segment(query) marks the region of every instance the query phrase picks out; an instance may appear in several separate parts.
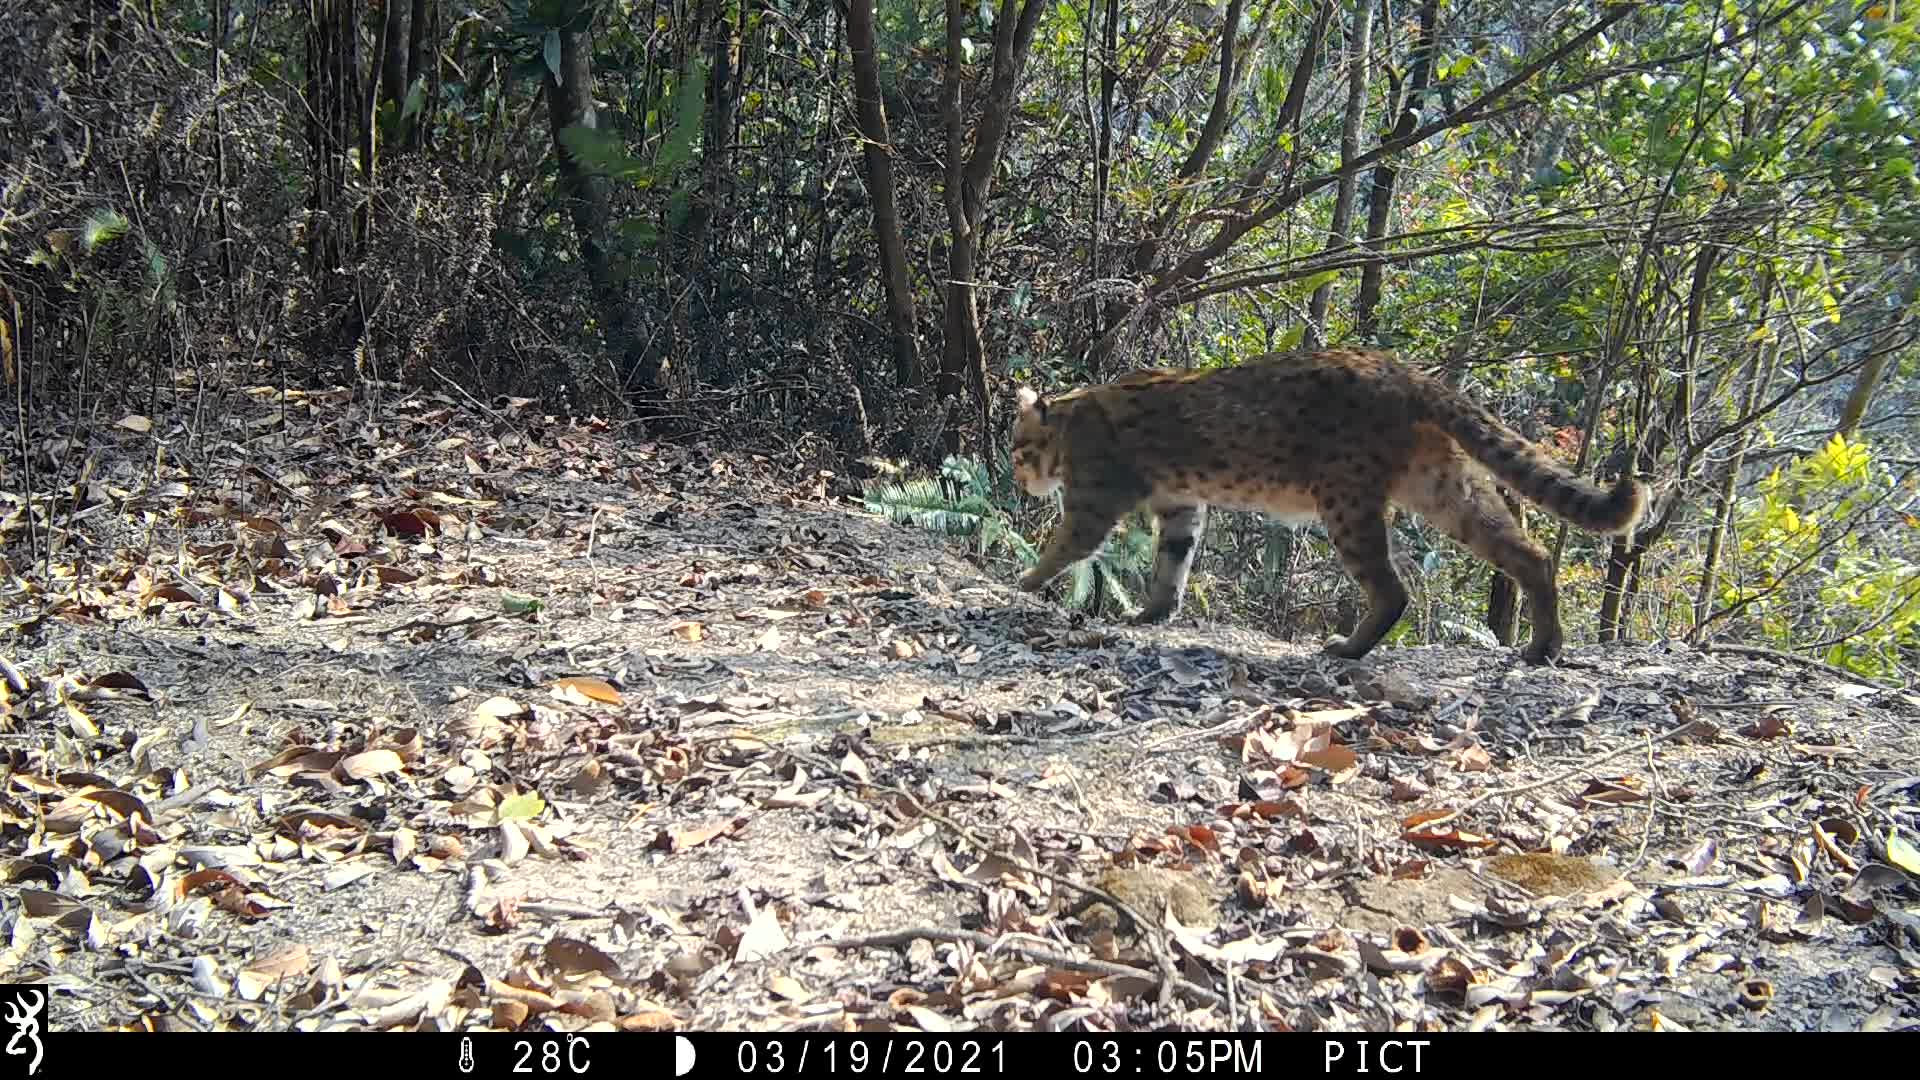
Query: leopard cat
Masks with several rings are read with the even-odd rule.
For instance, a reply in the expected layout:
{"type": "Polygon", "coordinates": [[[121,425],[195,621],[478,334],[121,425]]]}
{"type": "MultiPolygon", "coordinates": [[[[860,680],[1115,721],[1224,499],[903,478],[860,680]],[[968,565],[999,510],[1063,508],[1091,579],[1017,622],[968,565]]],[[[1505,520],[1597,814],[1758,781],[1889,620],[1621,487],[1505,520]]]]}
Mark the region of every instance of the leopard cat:
{"type": "Polygon", "coordinates": [[[1404,614],[1409,596],[1391,561],[1387,508],[1390,503],[1414,511],[1511,577],[1528,597],[1533,632],[1520,657],[1535,665],[1557,658],[1564,644],[1550,560],[1507,508],[1494,479],[1574,525],[1601,535],[1630,533],[1647,510],[1648,489],[1629,473],[1609,489],[1582,480],[1453,386],[1401,364],[1390,352],[1340,348],[1270,354],[1240,365],[1209,370],[1151,370],[1047,400],[1021,386],[1011,448],[1016,481],[1033,497],[1063,490],[1064,519],[1019,587],[1034,593],[1073,564],[1093,554],[1121,518],[1143,504],[1157,516],[1159,534],[1150,593],[1134,624],[1164,623],[1178,614],[1207,507],[1262,511],[1292,526],[1320,519],[1347,572],[1365,593],[1370,608],[1350,635],[1328,642],[1329,653],[1356,660],[1373,650],[1404,614]]]}

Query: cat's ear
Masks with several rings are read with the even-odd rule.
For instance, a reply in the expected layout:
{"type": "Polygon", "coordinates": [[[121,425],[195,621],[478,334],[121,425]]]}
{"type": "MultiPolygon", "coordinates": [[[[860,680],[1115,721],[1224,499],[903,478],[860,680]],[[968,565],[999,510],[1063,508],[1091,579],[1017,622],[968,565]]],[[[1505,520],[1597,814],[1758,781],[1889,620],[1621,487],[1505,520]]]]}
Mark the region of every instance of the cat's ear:
{"type": "Polygon", "coordinates": [[[1045,404],[1031,387],[1022,386],[1017,389],[1016,397],[1022,411],[1034,411],[1044,417],[1045,409],[1045,404]]]}

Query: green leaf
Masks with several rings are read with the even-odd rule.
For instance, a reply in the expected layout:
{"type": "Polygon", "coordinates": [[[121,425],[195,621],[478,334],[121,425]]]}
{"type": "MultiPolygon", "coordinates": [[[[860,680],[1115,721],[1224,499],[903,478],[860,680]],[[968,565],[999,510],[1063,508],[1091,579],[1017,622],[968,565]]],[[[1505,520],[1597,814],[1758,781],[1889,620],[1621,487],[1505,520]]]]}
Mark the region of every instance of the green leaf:
{"type": "Polygon", "coordinates": [[[508,797],[499,805],[496,816],[500,821],[513,820],[530,820],[540,815],[545,809],[544,801],[538,794],[529,792],[508,797]]]}
{"type": "Polygon", "coordinates": [[[1310,295],[1322,286],[1337,280],[1340,275],[1340,271],[1336,269],[1330,269],[1312,275],[1288,286],[1288,293],[1295,297],[1305,297],[1310,295]]]}
{"type": "Polygon", "coordinates": [[[626,181],[644,189],[653,185],[653,171],[642,161],[629,153],[620,137],[615,133],[582,125],[572,125],[562,130],[559,137],[562,144],[582,168],[592,173],[626,181]]]}
{"type": "Polygon", "coordinates": [[[123,237],[130,228],[130,223],[125,216],[109,208],[102,208],[94,212],[83,225],[81,237],[83,246],[89,251],[123,237]]]}
{"type": "Polygon", "coordinates": [[[616,227],[617,234],[626,242],[641,247],[653,247],[659,243],[659,230],[652,221],[642,218],[627,218],[616,227]]]}
{"type": "Polygon", "coordinates": [[[653,166],[661,178],[669,177],[692,156],[692,147],[704,106],[704,94],[708,71],[707,65],[702,63],[693,65],[670,95],[669,108],[674,117],[672,129],[663,140],[653,166]]]}
{"type": "Polygon", "coordinates": [[[548,30],[545,35],[543,49],[545,62],[548,70],[556,82],[560,82],[560,39],[558,30],[548,30]]]}

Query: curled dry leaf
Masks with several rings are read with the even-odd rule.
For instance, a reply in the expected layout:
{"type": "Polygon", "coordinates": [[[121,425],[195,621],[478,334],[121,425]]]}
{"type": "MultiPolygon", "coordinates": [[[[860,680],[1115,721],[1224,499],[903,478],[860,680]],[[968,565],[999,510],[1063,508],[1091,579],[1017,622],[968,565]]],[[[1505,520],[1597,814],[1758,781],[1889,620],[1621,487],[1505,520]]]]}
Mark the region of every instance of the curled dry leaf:
{"type": "Polygon", "coordinates": [[[1492,838],[1444,827],[1428,829],[1422,827],[1426,822],[1449,816],[1451,811],[1436,810],[1420,813],[1402,822],[1404,840],[1423,846],[1447,848],[1473,848],[1482,849],[1498,846],[1498,841],[1492,838]]]}
{"type": "Polygon", "coordinates": [[[1741,1005],[1751,1010],[1758,1011],[1767,1007],[1774,999],[1774,987],[1769,981],[1762,979],[1750,979],[1741,983],[1738,988],[1737,999],[1741,1005]]]}
{"type": "Polygon", "coordinates": [[[298,943],[292,943],[277,948],[252,960],[236,975],[235,986],[240,996],[250,1001],[258,1001],[267,990],[278,984],[293,982],[306,974],[312,966],[312,958],[306,946],[298,943]]]}
{"type": "MultiPolygon", "coordinates": [[[[678,1030],[681,1022],[672,1012],[658,1007],[649,1006],[621,1017],[614,1023],[621,1031],[636,1032],[660,1032],[678,1030]]],[[[692,1067],[691,1044],[683,1040],[678,1043],[677,1054],[687,1056],[684,1064],[677,1067],[676,1075],[685,1075],[692,1067]]]]}
{"type": "Polygon", "coordinates": [[[694,621],[682,621],[675,623],[668,627],[669,631],[682,640],[691,643],[703,640],[706,632],[705,624],[694,621]]]}
{"type": "Polygon", "coordinates": [[[1677,860],[1680,866],[1693,876],[1703,875],[1714,863],[1718,850],[1717,843],[1711,837],[1701,841],[1677,860]]]}
{"type": "Polygon", "coordinates": [[[207,886],[224,887],[245,885],[238,876],[224,869],[211,867],[191,872],[175,882],[174,897],[176,901],[184,898],[207,886]]]}
{"type": "Polygon", "coordinates": [[[269,773],[284,778],[307,772],[324,774],[331,772],[343,754],[336,751],[324,751],[311,746],[297,745],[288,748],[268,760],[249,767],[249,778],[269,773]]]}
{"type": "Polygon", "coordinates": [[[662,830],[655,839],[651,847],[672,852],[681,852],[708,842],[720,836],[735,832],[744,827],[748,818],[741,816],[701,826],[672,830],[662,830]]]}
{"type": "MultiPolygon", "coordinates": [[[[1421,939],[1421,949],[1410,953],[1398,947],[1381,948],[1368,937],[1363,935],[1357,939],[1358,952],[1368,968],[1385,973],[1401,973],[1424,972],[1444,959],[1447,954],[1443,951],[1427,948],[1421,939]]],[[[1402,936],[1397,931],[1396,938],[1402,936]]]]}
{"type": "Polygon", "coordinates": [[[1359,770],[1358,755],[1345,745],[1330,744],[1322,748],[1303,751],[1297,759],[1301,764],[1321,769],[1327,772],[1332,783],[1342,783],[1356,775],[1359,770]]]}
{"type": "Polygon", "coordinates": [[[1462,772],[1484,772],[1492,768],[1492,760],[1490,754],[1481,746],[1476,744],[1462,747],[1455,753],[1455,766],[1462,772]]]}
{"type": "Polygon", "coordinates": [[[382,525],[393,534],[405,536],[424,536],[433,531],[440,531],[443,527],[439,513],[421,506],[387,513],[380,517],[382,525]]]}
{"type": "Polygon", "coordinates": [[[1190,826],[1176,826],[1168,830],[1169,835],[1174,836],[1199,849],[1216,853],[1220,847],[1219,835],[1212,829],[1204,825],[1192,825],[1190,826]]]}
{"type": "Polygon", "coordinates": [[[346,780],[363,781],[389,773],[401,771],[404,767],[404,761],[397,752],[387,749],[376,749],[352,755],[341,760],[335,771],[346,780]]]}
{"type": "Polygon", "coordinates": [[[557,680],[551,692],[556,699],[583,706],[597,703],[619,705],[624,701],[618,690],[604,680],[586,677],[568,677],[557,680]]]}
{"type": "Polygon", "coordinates": [[[564,789],[576,795],[592,795],[607,789],[613,778],[611,773],[598,760],[588,760],[575,775],[563,785],[564,789]]]}
{"type": "Polygon", "coordinates": [[[750,962],[771,958],[783,950],[790,944],[790,940],[771,906],[766,906],[758,911],[742,935],[736,947],[736,959],[743,962],[750,962]]]}
{"type": "Polygon", "coordinates": [[[1908,874],[1920,879],[1920,848],[1900,835],[1895,827],[1890,826],[1886,834],[1885,843],[1888,862],[1904,871],[1908,874]]]}
{"type": "Polygon", "coordinates": [[[542,957],[554,970],[570,974],[598,973],[610,976],[620,975],[619,964],[605,953],[589,943],[578,939],[561,936],[550,940],[542,947],[542,957]]]}
{"type": "Polygon", "coordinates": [[[1639,777],[1624,776],[1594,779],[1579,797],[1585,802],[1609,805],[1620,805],[1642,802],[1647,798],[1643,790],[1644,783],[1639,777]]]}
{"type": "Polygon", "coordinates": [[[785,974],[775,974],[768,982],[768,992],[774,996],[799,1004],[811,1000],[813,993],[797,980],[785,974]]]}
{"type": "Polygon", "coordinates": [[[449,733],[457,742],[484,748],[496,745],[504,738],[509,724],[528,720],[533,717],[529,708],[505,696],[495,696],[482,701],[468,715],[455,719],[450,726],[449,733]]]}
{"type": "Polygon", "coordinates": [[[93,677],[69,692],[69,696],[77,700],[111,700],[131,695],[151,702],[153,694],[138,677],[129,672],[117,671],[93,677]]]}
{"type": "Polygon", "coordinates": [[[525,859],[531,848],[531,842],[520,823],[513,821],[502,821],[498,827],[501,842],[499,859],[506,865],[514,865],[525,859]]]}
{"type": "Polygon", "coordinates": [[[1443,957],[1425,972],[1423,979],[1428,993],[1453,997],[1464,997],[1469,987],[1484,980],[1477,978],[1471,968],[1456,957],[1449,955],[1443,957]]]}
{"type": "Polygon", "coordinates": [[[31,917],[59,919],[89,910],[85,904],[78,900],[47,890],[23,888],[18,893],[24,913],[31,917]]]}
{"type": "Polygon", "coordinates": [[[324,891],[334,891],[352,885],[375,872],[375,867],[358,861],[338,865],[330,869],[322,877],[322,887],[324,891]]]}

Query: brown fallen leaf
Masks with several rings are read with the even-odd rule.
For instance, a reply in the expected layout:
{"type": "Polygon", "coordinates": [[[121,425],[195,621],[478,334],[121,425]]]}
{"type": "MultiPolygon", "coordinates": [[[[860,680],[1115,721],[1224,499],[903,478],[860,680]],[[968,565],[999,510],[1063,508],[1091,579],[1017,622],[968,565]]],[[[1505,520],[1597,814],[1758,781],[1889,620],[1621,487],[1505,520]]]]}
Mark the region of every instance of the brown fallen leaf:
{"type": "Polygon", "coordinates": [[[443,527],[440,516],[434,511],[421,507],[388,512],[380,517],[382,525],[395,535],[412,536],[423,536],[432,531],[440,531],[443,527]]]}
{"type": "Polygon", "coordinates": [[[678,853],[702,845],[720,836],[732,833],[744,827],[747,822],[747,817],[741,816],[721,821],[683,829],[661,831],[654,840],[652,847],[678,853]]]}
{"type": "Polygon", "coordinates": [[[1642,802],[1647,797],[1642,789],[1644,781],[1636,777],[1595,778],[1578,797],[1584,802],[1608,805],[1620,805],[1642,802]]]}
{"type": "Polygon", "coordinates": [[[586,677],[568,677],[557,680],[552,691],[554,697],[578,705],[588,705],[596,702],[612,705],[623,704],[623,698],[617,689],[604,680],[586,677]]]}
{"type": "Polygon", "coordinates": [[[235,986],[245,1000],[256,1001],[275,985],[294,981],[305,975],[312,966],[312,958],[307,946],[297,943],[291,943],[277,948],[250,961],[237,975],[235,986]]]}
{"type": "Polygon", "coordinates": [[[352,755],[341,759],[336,767],[336,772],[346,779],[361,781],[389,773],[401,771],[404,767],[404,761],[398,753],[389,749],[376,749],[352,755]]]}
{"type": "Polygon", "coordinates": [[[1499,842],[1493,838],[1451,829],[1415,830],[1404,832],[1402,838],[1415,845],[1446,848],[1471,849],[1484,849],[1498,846],[1499,842]]]}
{"type": "Polygon", "coordinates": [[[1492,759],[1486,749],[1478,745],[1462,746],[1455,754],[1455,766],[1462,772],[1483,772],[1492,769],[1492,759]]]}
{"type": "Polygon", "coordinates": [[[1358,755],[1346,745],[1330,744],[1323,748],[1303,751],[1296,759],[1302,764],[1322,769],[1328,773],[1333,783],[1339,783],[1351,778],[1359,771],[1358,755]]]}
{"type": "MultiPolygon", "coordinates": [[[[659,1032],[677,1030],[681,1024],[679,1020],[672,1012],[659,1008],[647,1008],[640,1011],[622,1016],[615,1021],[615,1026],[623,1031],[634,1032],[659,1032]]],[[[676,1075],[684,1075],[693,1063],[688,1061],[685,1068],[680,1068],[676,1075]]]]}
{"type": "Polygon", "coordinates": [[[119,699],[128,695],[151,701],[152,693],[139,678],[128,672],[116,671],[93,677],[67,691],[67,696],[73,700],[86,701],[119,699]]]}
{"type": "Polygon", "coordinates": [[[570,974],[583,974],[593,972],[616,977],[620,972],[619,964],[605,953],[587,942],[567,937],[554,937],[542,947],[542,958],[555,970],[570,974]]]}

